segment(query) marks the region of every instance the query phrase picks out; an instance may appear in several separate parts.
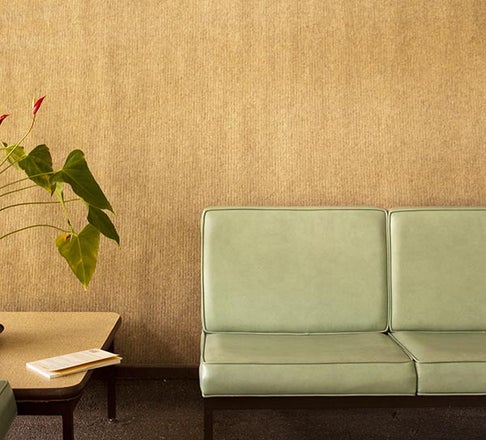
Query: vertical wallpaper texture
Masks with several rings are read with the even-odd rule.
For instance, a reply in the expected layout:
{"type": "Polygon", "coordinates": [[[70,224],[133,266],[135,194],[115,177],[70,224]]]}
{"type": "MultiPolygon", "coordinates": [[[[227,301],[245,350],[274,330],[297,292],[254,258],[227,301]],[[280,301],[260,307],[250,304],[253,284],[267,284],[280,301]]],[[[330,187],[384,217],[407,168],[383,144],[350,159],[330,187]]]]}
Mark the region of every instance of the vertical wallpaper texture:
{"type": "MultiPolygon", "coordinates": [[[[123,319],[116,347],[129,364],[197,364],[199,353],[200,314],[199,221],[203,207],[219,205],[371,205],[385,208],[415,205],[486,205],[486,2],[479,0],[170,0],[118,1],[11,0],[0,5],[0,113],[12,114],[0,127],[0,140],[13,142],[29,124],[31,97],[47,94],[35,130],[23,144],[29,149],[43,142],[49,146],[59,167],[69,151],[78,147],[85,152],[89,165],[116,211],[115,221],[121,236],[121,247],[102,239],[98,269],[87,293],[76,281],[54,247],[55,231],[34,229],[0,240],[0,310],[57,310],[118,311],[123,319]]],[[[0,233],[37,222],[40,216],[63,222],[56,206],[27,207],[0,211],[0,233]]],[[[27,197],[43,199],[48,195],[32,192],[27,197]]],[[[5,183],[9,173],[2,174],[0,180],[5,183]]]]}

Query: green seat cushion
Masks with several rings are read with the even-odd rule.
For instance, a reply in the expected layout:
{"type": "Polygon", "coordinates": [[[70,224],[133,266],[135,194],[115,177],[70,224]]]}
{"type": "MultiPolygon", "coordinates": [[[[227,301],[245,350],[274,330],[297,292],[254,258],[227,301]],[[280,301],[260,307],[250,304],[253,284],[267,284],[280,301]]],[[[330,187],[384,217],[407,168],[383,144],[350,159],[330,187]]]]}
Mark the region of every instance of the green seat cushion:
{"type": "Polygon", "coordinates": [[[391,278],[391,330],[396,331],[418,330],[429,331],[482,331],[486,329],[486,209],[466,208],[414,209],[392,210],[389,218],[391,278]]]}
{"type": "Polygon", "coordinates": [[[8,382],[4,380],[0,380],[0,439],[3,439],[7,432],[17,412],[16,403],[13,392],[8,382]]]}
{"type": "Polygon", "coordinates": [[[205,397],[216,396],[270,396],[337,395],[413,395],[416,391],[416,377],[413,362],[405,352],[387,335],[379,333],[329,334],[294,335],[284,334],[245,334],[218,333],[202,335],[202,356],[200,368],[200,383],[202,392],[205,397]]]}
{"type": "Polygon", "coordinates": [[[412,357],[416,363],[418,382],[418,394],[486,394],[486,333],[482,332],[414,332],[394,332],[393,336],[412,357]]]}
{"type": "Polygon", "coordinates": [[[355,331],[384,331],[387,325],[386,214],[383,210],[370,208],[214,208],[205,210],[202,219],[202,297],[204,329],[211,332],[288,332],[293,333],[355,331]]]}

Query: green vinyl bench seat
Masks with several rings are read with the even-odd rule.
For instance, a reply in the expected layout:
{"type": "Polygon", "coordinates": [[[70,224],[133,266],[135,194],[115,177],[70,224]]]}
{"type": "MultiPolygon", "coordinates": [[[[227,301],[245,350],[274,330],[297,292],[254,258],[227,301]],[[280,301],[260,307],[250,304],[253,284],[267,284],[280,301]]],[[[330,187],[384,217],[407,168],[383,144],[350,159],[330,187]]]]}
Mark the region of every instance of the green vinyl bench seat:
{"type": "Polygon", "coordinates": [[[246,407],[263,408],[266,403],[285,406],[285,402],[330,402],[332,406],[368,405],[401,406],[486,405],[486,208],[414,208],[386,210],[366,207],[300,208],[229,208],[207,208],[202,215],[201,233],[202,321],[200,385],[205,407],[205,439],[212,439],[213,410],[246,407]]]}
{"type": "Polygon", "coordinates": [[[0,439],[4,438],[9,428],[17,413],[16,401],[12,390],[9,384],[6,380],[0,380],[0,439]]]}
{"type": "Polygon", "coordinates": [[[324,395],[415,395],[416,383],[415,372],[413,363],[400,347],[386,335],[379,333],[361,333],[359,334],[323,334],[301,335],[265,334],[208,334],[204,336],[203,345],[204,356],[201,366],[201,388],[204,396],[270,396],[301,395],[305,396],[324,395]]]}
{"type": "Polygon", "coordinates": [[[486,333],[482,332],[422,332],[414,331],[412,332],[394,332],[393,336],[400,345],[408,352],[415,362],[417,374],[417,395],[481,394],[486,395],[486,333]]]}

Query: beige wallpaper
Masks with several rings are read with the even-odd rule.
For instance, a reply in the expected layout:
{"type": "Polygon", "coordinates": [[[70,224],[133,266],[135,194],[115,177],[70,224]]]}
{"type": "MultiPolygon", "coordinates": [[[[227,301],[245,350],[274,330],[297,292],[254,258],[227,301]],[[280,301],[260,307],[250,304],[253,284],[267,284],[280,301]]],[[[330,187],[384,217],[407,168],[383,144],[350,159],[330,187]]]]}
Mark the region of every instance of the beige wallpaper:
{"type": "MultiPolygon", "coordinates": [[[[56,232],[33,230],[0,241],[0,308],[4,310],[118,310],[124,320],[116,345],[129,364],[198,364],[200,321],[199,276],[199,217],[203,208],[210,205],[372,205],[386,208],[409,205],[486,205],[486,2],[469,0],[144,0],[140,2],[119,2],[111,0],[11,0],[0,5],[0,112],[13,115],[0,126],[0,140],[13,141],[28,124],[31,97],[47,94],[35,131],[25,145],[48,144],[60,166],[69,150],[80,147],[116,211],[116,221],[123,242],[120,248],[104,239],[98,268],[88,292],[83,291],[58,255],[53,243],[56,232]]],[[[36,222],[39,216],[51,215],[48,206],[0,211],[2,231],[36,222]]]]}

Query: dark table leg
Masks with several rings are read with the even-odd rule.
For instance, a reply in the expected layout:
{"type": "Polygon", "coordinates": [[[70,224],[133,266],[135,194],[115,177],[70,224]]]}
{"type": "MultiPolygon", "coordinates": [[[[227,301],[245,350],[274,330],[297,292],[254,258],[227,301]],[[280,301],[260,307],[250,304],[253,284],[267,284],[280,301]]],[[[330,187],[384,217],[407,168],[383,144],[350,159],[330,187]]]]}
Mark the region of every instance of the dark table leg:
{"type": "Polygon", "coordinates": [[[63,433],[63,440],[74,440],[74,410],[81,396],[81,394],[69,400],[49,401],[17,401],[17,410],[19,415],[57,415],[62,417],[63,433]]]}
{"type": "Polygon", "coordinates": [[[63,435],[63,440],[74,440],[74,415],[73,417],[74,410],[74,406],[66,405],[62,415],[63,435]]]}
{"type": "Polygon", "coordinates": [[[107,405],[108,419],[112,422],[116,422],[116,369],[113,367],[107,367],[106,377],[107,395],[107,405]]]}
{"type": "MultiPolygon", "coordinates": [[[[105,367],[105,373],[104,375],[106,383],[107,391],[107,412],[108,418],[110,422],[116,422],[116,367],[112,366],[113,367],[105,367]]],[[[115,353],[114,340],[110,345],[108,350],[113,353],[115,353]]]]}

